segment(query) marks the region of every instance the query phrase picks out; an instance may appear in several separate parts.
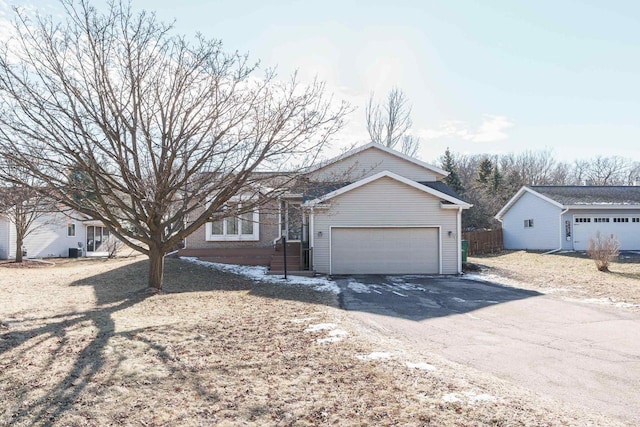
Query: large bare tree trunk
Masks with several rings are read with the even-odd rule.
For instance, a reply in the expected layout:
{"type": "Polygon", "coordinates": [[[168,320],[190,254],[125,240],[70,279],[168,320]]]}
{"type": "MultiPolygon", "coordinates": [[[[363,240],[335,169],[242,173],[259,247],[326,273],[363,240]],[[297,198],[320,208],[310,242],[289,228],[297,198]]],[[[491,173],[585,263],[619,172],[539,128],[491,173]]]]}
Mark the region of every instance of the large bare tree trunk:
{"type": "Polygon", "coordinates": [[[162,289],[164,265],[164,251],[156,247],[152,246],[149,250],[148,254],[150,263],[149,266],[149,274],[148,283],[149,287],[159,292],[162,289]]]}
{"type": "Polygon", "coordinates": [[[22,248],[24,243],[22,237],[17,237],[16,244],[16,255],[15,259],[17,263],[19,263],[23,261],[23,252],[22,248]]]}

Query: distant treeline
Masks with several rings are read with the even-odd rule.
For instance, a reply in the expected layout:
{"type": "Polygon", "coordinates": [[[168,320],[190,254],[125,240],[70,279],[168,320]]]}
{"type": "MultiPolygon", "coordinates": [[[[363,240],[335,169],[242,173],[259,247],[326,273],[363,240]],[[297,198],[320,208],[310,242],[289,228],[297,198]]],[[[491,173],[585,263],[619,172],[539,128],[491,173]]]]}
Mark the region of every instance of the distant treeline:
{"type": "Polygon", "coordinates": [[[571,163],[556,161],[550,150],[528,151],[518,154],[492,155],[480,154],[472,155],[456,154],[447,149],[440,159],[441,167],[451,173],[444,181],[455,190],[467,201],[474,204],[474,207],[464,212],[462,219],[464,229],[468,230],[499,227],[499,224],[493,217],[508,200],[524,185],[640,185],[640,162],[616,156],[606,157],[599,156],[588,160],[577,160],[571,163]]]}

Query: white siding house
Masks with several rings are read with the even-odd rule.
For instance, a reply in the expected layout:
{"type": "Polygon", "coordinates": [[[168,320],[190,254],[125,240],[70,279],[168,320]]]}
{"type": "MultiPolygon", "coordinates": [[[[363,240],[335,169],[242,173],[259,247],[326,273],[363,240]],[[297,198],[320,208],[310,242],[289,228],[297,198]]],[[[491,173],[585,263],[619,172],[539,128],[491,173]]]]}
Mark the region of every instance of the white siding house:
{"type": "Polygon", "coordinates": [[[598,232],[605,236],[613,235],[620,241],[620,250],[640,250],[640,187],[636,186],[534,186],[521,188],[507,203],[495,217],[502,222],[504,249],[556,250],[586,250],[589,240],[598,232]]]}
{"type": "MultiPolygon", "coordinates": [[[[38,218],[34,223],[29,234],[24,238],[23,249],[27,258],[42,258],[69,257],[69,249],[78,250],[80,256],[109,256],[108,244],[114,241],[100,222],[92,221],[83,221],[61,213],[52,213],[38,218]]],[[[6,217],[0,217],[0,259],[14,259],[16,254],[16,228],[6,217]]]]}

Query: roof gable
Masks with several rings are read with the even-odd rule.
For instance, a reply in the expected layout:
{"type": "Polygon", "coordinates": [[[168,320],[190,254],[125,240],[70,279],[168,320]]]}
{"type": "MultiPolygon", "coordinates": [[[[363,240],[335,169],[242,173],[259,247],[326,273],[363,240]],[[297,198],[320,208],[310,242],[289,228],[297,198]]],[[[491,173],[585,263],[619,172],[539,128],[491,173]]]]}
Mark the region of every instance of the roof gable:
{"type": "Polygon", "coordinates": [[[385,177],[395,180],[423,192],[439,198],[442,200],[464,209],[470,208],[472,205],[464,201],[436,189],[430,186],[416,182],[389,171],[384,171],[358,181],[341,187],[317,198],[304,203],[305,206],[312,207],[355,189],[385,177]]]}
{"type": "Polygon", "coordinates": [[[443,178],[449,174],[447,171],[402,153],[380,144],[371,141],[370,143],[357,147],[338,156],[325,161],[317,165],[312,167],[304,172],[308,174],[319,171],[329,166],[354,156],[368,149],[375,149],[387,154],[397,157],[415,165],[430,171],[430,172],[443,178]]]}

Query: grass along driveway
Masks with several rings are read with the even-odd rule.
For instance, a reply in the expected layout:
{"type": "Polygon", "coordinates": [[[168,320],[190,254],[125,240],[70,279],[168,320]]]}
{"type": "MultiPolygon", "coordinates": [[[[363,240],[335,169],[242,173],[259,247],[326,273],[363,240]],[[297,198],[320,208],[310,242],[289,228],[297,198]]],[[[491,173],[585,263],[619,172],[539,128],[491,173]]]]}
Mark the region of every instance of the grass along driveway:
{"type": "Polygon", "coordinates": [[[432,356],[406,353],[394,344],[350,324],[343,312],[336,308],[336,296],[299,286],[260,283],[241,276],[174,259],[166,260],[165,293],[151,296],[145,290],[147,262],[141,258],[121,260],[67,260],[53,267],[33,269],[0,269],[0,425],[48,425],[81,426],[118,425],[299,425],[615,425],[615,421],[598,415],[579,412],[496,379],[432,356]]]}
{"type": "Polygon", "coordinates": [[[507,252],[494,255],[485,255],[468,258],[470,262],[485,267],[482,273],[487,278],[495,276],[512,280],[508,284],[545,293],[554,293],[565,297],[582,299],[597,303],[608,303],[638,309],[640,305],[640,256],[622,256],[610,265],[610,272],[606,273],[597,270],[593,261],[584,254],[575,252],[550,254],[546,255],[533,252],[519,251],[507,252]]]}

